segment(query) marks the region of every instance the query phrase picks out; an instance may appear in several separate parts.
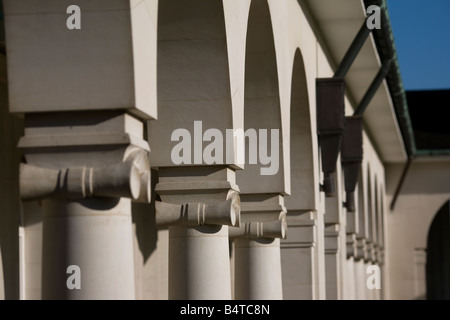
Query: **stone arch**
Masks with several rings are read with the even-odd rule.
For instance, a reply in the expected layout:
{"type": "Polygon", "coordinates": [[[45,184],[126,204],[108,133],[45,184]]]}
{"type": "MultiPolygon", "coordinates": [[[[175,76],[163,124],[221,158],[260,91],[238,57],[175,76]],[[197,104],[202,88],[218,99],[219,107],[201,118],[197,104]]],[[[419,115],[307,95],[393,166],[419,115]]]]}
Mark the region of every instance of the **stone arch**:
{"type": "Polygon", "coordinates": [[[276,50],[270,13],[267,0],[252,0],[250,6],[247,33],[245,64],[245,84],[244,127],[245,132],[253,131],[254,135],[249,134],[250,138],[246,138],[246,149],[245,170],[237,171],[237,180],[241,194],[252,193],[274,193],[283,194],[287,191],[285,187],[283,160],[283,142],[281,132],[281,115],[276,50]],[[261,152],[270,156],[271,160],[278,163],[262,164],[261,152]],[[264,130],[267,134],[267,144],[260,144],[264,130]],[[271,167],[270,174],[264,174],[262,170],[271,167]],[[275,137],[273,129],[278,131],[278,139],[271,141],[275,137]],[[270,146],[265,153],[261,148],[265,145],[270,146]],[[253,158],[255,154],[257,153],[257,159],[253,158]],[[274,147],[272,142],[278,143],[274,147]],[[257,140],[257,149],[254,145],[257,140]]]}
{"type": "Polygon", "coordinates": [[[314,137],[311,119],[311,112],[308,94],[307,80],[304,59],[300,48],[296,47],[292,55],[292,70],[290,104],[290,158],[291,184],[291,195],[284,198],[287,211],[288,230],[286,239],[282,241],[282,250],[281,254],[283,283],[283,296],[287,299],[318,299],[321,293],[320,280],[320,261],[317,236],[319,223],[317,219],[319,184],[317,180],[318,172],[318,164],[314,160],[314,137]]]}
{"type": "Polygon", "coordinates": [[[427,246],[426,276],[427,298],[429,300],[446,300],[450,299],[450,199],[444,203],[435,216],[428,231],[427,246]]]}
{"type": "Polygon", "coordinates": [[[357,210],[358,216],[358,230],[357,237],[359,238],[363,238],[367,237],[366,218],[365,202],[364,187],[363,172],[362,165],[359,170],[359,174],[357,186],[358,194],[357,210]]]}
{"type": "Polygon", "coordinates": [[[303,58],[300,50],[298,47],[295,52],[293,65],[291,90],[290,143],[290,161],[291,183],[291,196],[286,198],[286,206],[288,210],[301,211],[311,211],[316,210],[316,202],[318,187],[315,182],[315,178],[314,173],[317,168],[314,163],[312,131],[310,110],[305,68],[303,58]]]}
{"type": "MultiPolygon", "coordinates": [[[[158,121],[149,121],[148,126],[149,136],[156,138],[150,140],[151,154],[151,167],[166,167],[175,165],[171,158],[171,152],[178,141],[171,141],[172,133],[177,129],[185,129],[195,138],[194,121],[201,121],[201,134],[209,129],[218,129],[223,137],[222,147],[223,153],[222,162],[213,164],[226,164],[239,168],[237,161],[235,141],[231,143],[231,147],[226,145],[226,129],[243,129],[243,72],[246,26],[249,0],[240,2],[233,0],[224,2],[220,0],[164,0],[158,4],[158,62],[157,66],[158,102],[158,121]]],[[[203,160],[195,161],[194,152],[197,146],[192,138],[192,147],[191,163],[183,163],[183,165],[210,165],[203,160]]],[[[202,142],[200,137],[201,150],[210,143],[202,142]]]]}
{"type": "MultiPolygon", "coordinates": [[[[213,177],[219,180],[222,186],[236,188],[233,169],[242,168],[237,162],[235,141],[231,143],[231,155],[228,154],[227,130],[243,129],[244,79],[245,39],[250,0],[165,0],[158,3],[157,81],[158,109],[157,121],[148,121],[147,126],[150,148],[150,163],[152,167],[152,181],[159,183],[164,175],[183,176],[195,176],[201,179],[213,177]],[[203,142],[204,134],[209,128],[222,135],[222,163],[205,162],[203,158],[196,162],[194,152],[199,149],[201,156],[207,146],[216,141],[214,136],[210,137],[210,142],[203,142]],[[172,158],[172,151],[180,141],[172,140],[173,132],[178,129],[190,133],[191,139],[189,144],[191,148],[190,163],[175,163],[172,158]],[[200,137],[194,141],[196,134],[194,122],[201,121],[200,137]]],[[[152,258],[146,263],[156,263],[155,267],[146,269],[145,278],[152,281],[147,288],[151,299],[167,298],[169,294],[169,274],[168,262],[169,230],[158,227],[157,244],[154,236],[146,245],[152,247],[152,258]]],[[[151,226],[145,225],[148,234],[151,226]]],[[[185,196],[193,200],[195,196],[185,196]]],[[[183,195],[189,192],[182,190],[183,195]]],[[[150,205],[150,210],[156,209],[150,205]]]]}

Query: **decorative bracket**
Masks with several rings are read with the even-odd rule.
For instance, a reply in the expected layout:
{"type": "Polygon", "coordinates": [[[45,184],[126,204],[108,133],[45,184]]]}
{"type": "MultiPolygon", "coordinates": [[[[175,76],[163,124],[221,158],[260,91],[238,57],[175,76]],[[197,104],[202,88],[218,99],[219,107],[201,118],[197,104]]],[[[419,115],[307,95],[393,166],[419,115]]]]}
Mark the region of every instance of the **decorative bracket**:
{"type": "Polygon", "coordinates": [[[286,218],[284,215],[281,219],[273,221],[259,222],[261,221],[253,221],[244,223],[239,227],[234,227],[229,229],[229,234],[230,238],[244,238],[251,239],[274,238],[286,239],[287,227],[286,218]]]}
{"type": "Polygon", "coordinates": [[[366,239],[364,238],[357,238],[356,241],[356,251],[355,260],[362,260],[366,261],[368,256],[367,249],[366,239]]]}
{"type": "Polygon", "coordinates": [[[150,203],[150,198],[151,188],[150,184],[151,180],[148,153],[142,150],[135,150],[129,154],[123,163],[98,168],[88,167],[73,167],[60,170],[50,169],[22,163],[20,165],[20,192],[22,200],[34,200],[53,197],[57,198],[80,199],[95,197],[123,197],[130,198],[138,202],[150,203]]]}
{"type": "Polygon", "coordinates": [[[239,194],[234,191],[230,191],[226,200],[212,204],[198,203],[176,204],[172,204],[159,201],[155,202],[156,208],[156,223],[158,227],[166,227],[172,225],[197,226],[208,225],[218,225],[239,226],[240,222],[240,201],[239,194]]]}
{"type": "Polygon", "coordinates": [[[351,257],[356,257],[357,255],[357,245],[356,234],[352,233],[346,235],[346,253],[347,259],[351,257]]]}

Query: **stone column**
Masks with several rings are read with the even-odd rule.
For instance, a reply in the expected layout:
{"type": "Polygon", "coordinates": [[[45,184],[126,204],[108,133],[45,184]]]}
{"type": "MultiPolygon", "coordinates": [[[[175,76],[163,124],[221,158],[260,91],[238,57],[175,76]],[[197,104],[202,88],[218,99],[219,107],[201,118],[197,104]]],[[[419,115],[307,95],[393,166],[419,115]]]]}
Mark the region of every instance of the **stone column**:
{"type": "MultiPolygon", "coordinates": [[[[347,207],[346,214],[345,237],[345,252],[343,256],[345,257],[347,266],[345,274],[345,283],[346,283],[344,295],[345,295],[344,299],[352,300],[356,299],[356,278],[357,276],[356,271],[355,260],[357,256],[357,235],[359,232],[359,206],[357,205],[353,207],[347,207]]],[[[356,204],[359,204],[359,200],[357,196],[355,199],[356,204]]]]}
{"type": "Polygon", "coordinates": [[[317,212],[313,211],[301,212],[287,211],[287,219],[288,233],[286,239],[281,240],[282,273],[283,279],[283,295],[284,299],[295,300],[304,300],[319,299],[320,289],[318,263],[318,246],[317,241],[318,225],[317,212]]]}
{"type": "Polygon", "coordinates": [[[342,288],[342,282],[341,275],[342,273],[341,266],[342,268],[340,250],[339,231],[340,225],[338,224],[332,224],[325,227],[325,250],[326,272],[326,300],[338,300],[342,298],[341,292],[342,288]]]}
{"type": "Polygon", "coordinates": [[[355,260],[355,269],[356,281],[355,286],[356,290],[355,291],[356,299],[359,300],[368,300],[367,278],[366,267],[366,266],[363,259],[357,259],[359,260],[355,260]]]}
{"type": "Polygon", "coordinates": [[[356,235],[353,233],[347,233],[346,238],[346,255],[347,259],[354,258],[356,257],[357,253],[357,242],[356,235]]]}
{"type": "Polygon", "coordinates": [[[355,293],[356,299],[361,300],[366,300],[366,281],[367,277],[365,268],[364,263],[367,259],[367,252],[366,239],[357,235],[355,242],[355,253],[354,257],[355,271],[355,293]]]}
{"type": "Polygon", "coordinates": [[[238,228],[230,228],[230,238],[234,239],[235,259],[235,279],[234,283],[235,293],[234,297],[238,300],[280,300],[283,298],[281,266],[280,243],[280,238],[285,239],[287,228],[285,214],[286,209],[283,204],[283,196],[279,195],[267,195],[249,194],[241,196],[241,226],[238,228]]]}
{"type": "Polygon", "coordinates": [[[131,224],[130,199],[112,199],[89,199],[82,201],[50,200],[43,200],[44,221],[43,228],[44,235],[43,252],[42,299],[135,299],[133,249],[131,224]],[[80,289],[69,289],[66,282],[72,282],[68,278],[73,271],[69,269],[69,265],[79,267],[81,285],[80,289]]]}
{"type": "Polygon", "coordinates": [[[43,250],[42,299],[135,299],[133,246],[131,212],[131,200],[146,202],[150,202],[150,168],[148,159],[149,145],[137,136],[139,132],[143,133],[143,124],[128,114],[119,113],[113,116],[108,112],[90,113],[89,118],[96,124],[89,126],[84,126],[88,114],[81,113],[73,114],[69,117],[63,114],[55,114],[44,119],[39,115],[27,115],[25,119],[25,134],[19,142],[19,146],[24,152],[27,163],[22,163],[20,167],[20,192],[23,200],[41,200],[43,212],[43,250]],[[91,139],[84,139],[84,135],[89,135],[91,139]]]}
{"type": "Polygon", "coordinates": [[[326,283],[326,299],[331,300],[338,300],[342,299],[342,288],[344,280],[343,265],[344,264],[342,251],[342,246],[345,240],[345,233],[342,229],[345,225],[342,192],[341,186],[343,185],[342,176],[342,171],[341,166],[337,166],[336,173],[336,182],[338,191],[335,197],[325,197],[325,211],[324,220],[325,224],[324,233],[325,255],[326,283]]]}
{"type": "MultiPolygon", "coordinates": [[[[378,243],[377,242],[373,242],[369,244],[370,250],[370,254],[366,265],[367,267],[372,266],[376,266],[380,267],[381,272],[381,268],[379,259],[381,251],[381,249],[378,243]]],[[[381,296],[380,295],[380,289],[378,289],[374,288],[369,290],[369,295],[371,300],[379,300],[381,296]]],[[[367,277],[371,276],[367,273],[367,277]]]]}
{"type": "Polygon", "coordinates": [[[159,182],[156,187],[156,191],[160,195],[162,202],[156,202],[156,222],[158,226],[169,226],[169,299],[206,300],[221,299],[226,300],[231,299],[231,276],[229,256],[228,226],[238,226],[240,219],[240,208],[238,188],[234,183],[235,171],[225,166],[212,166],[208,167],[187,167],[159,168],[159,182]]]}
{"type": "Polygon", "coordinates": [[[40,200],[43,208],[43,249],[42,298],[47,299],[135,299],[131,217],[131,201],[149,202],[150,183],[149,150],[148,142],[143,139],[143,121],[156,119],[156,50],[157,0],[134,2],[114,0],[102,1],[77,0],[69,4],[64,1],[42,0],[38,2],[27,0],[22,1],[4,0],[3,5],[5,17],[6,48],[8,75],[9,112],[23,117],[25,131],[17,146],[25,156],[20,168],[20,195],[23,200],[40,200]],[[71,288],[70,281],[77,284],[77,278],[81,279],[81,288],[71,288]]]}
{"type": "Polygon", "coordinates": [[[385,299],[386,291],[386,284],[385,280],[386,278],[385,274],[386,270],[385,265],[385,255],[384,246],[380,246],[378,254],[378,264],[380,268],[381,273],[380,278],[381,276],[381,289],[377,291],[377,296],[379,300],[383,300],[385,299]]]}

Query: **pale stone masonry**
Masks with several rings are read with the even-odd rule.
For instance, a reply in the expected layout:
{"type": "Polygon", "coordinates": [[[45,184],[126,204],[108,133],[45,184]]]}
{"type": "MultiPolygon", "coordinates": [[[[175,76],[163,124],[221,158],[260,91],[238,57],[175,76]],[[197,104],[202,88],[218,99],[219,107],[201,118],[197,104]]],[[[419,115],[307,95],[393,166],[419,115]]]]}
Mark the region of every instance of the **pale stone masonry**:
{"type": "MultiPolygon", "coordinates": [[[[410,178],[393,211],[389,208],[408,154],[388,82],[383,81],[362,117],[362,152],[354,194],[347,195],[340,146],[336,145],[335,195],[325,195],[322,149],[319,142],[316,79],[331,78],[367,17],[366,6],[370,1],[339,0],[5,0],[0,3],[0,254],[0,299],[185,299],[190,300],[407,299],[424,298],[426,289],[426,237],[432,218],[450,196],[449,158],[424,158],[413,164],[410,178]],[[71,5],[79,6],[79,28],[67,28],[67,19],[78,19],[66,10],[71,5]],[[354,198],[353,207],[344,202],[354,198]]],[[[345,78],[344,114],[351,117],[382,64],[373,32],[362,46],[345,78]]]]}

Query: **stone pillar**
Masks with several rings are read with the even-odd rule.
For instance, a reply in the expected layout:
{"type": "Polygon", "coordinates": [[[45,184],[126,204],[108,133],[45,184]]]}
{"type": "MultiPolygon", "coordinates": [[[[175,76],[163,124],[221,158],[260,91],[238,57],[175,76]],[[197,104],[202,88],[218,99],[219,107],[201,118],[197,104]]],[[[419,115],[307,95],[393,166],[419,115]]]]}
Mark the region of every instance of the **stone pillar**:
{"type": "Polygon", "coordinates": [[[342,297],[342,284],[341,273],[342,273],[341,266],[342,268],[340,251],[339,232],[340,224],[332,224],[325,227],[325,249],[326,271],[326,300],[340,300],[342,297]]]}
{"type": "Polygon", "coordinates": [[[82,201],[50,200],[43,200],[44,221],[42,295],[43,299],[135,299],[133,246],[132,237],[130,203],[129,199],[112,199],[89,199],[82,201]],[[81,290],[69,289],[66,282],[69,276],[66,271],[71,264],[80,268],[81,290]]]}
{"type": "Polygon", "coordinates": [[[368,255],[367,250],[366,238],[356,238],[355,258],[355,259],[356,261],[363,260],[367,260],[368,255]]]}
{"type": "MultiPolygon", "coordinates": [[[[361,209],[359,205],[359,197],[355,196],[355,205],[353,208],[345,204],[347,210],[345,210],[346,223],[345,226],[345,252],[343,256],[345,257],[347,266],[344,279],[346,284],[345,288],[344,299],[355,300],[356,298],[356,292],[357,276],[356,271],[355,260],[357,256],[357,236],[360,230],[359,213],[361,209]]],[[[359,195],[357,192],[356,195],[359,195]]]]}
{"type": "Polygon", "coordinates": [[[386,273],[385,262],[385,255],[384,246],[380,246],[379,248],[378,257],[378,266],[379,264],[381,275],[380,273],[381,281],[381,288],[378,292],[378,300],[382,300],[386,299],[386,283],[385,278],[386,280],[385,271],[386,273]]]}
{"type": "Polygon", "coordinates": [[[343,299],[346,300],[356,300],[356,273],[355,264],[353,256],[352,256],[346,260],[345,266],[345,270],[346,276],[344,280],[344,286],[343,299]]]}
{"type": "MultiPolygon", "coordinates": [[[[376,266],[380,267],[380,273],[381,271],[380,261],[379,259],[381,251],[381,248],[377,242],[374,242],[370,244],[370,257],[367,262],[367,267],[370,266],[376,266]]],[[[369,289],[370,299],[373,300],[380,300],[381,297],[380,293],[380,289],[373,288],[375,289],[369,289]]],[[[380,278],[380,282],[382,286],[382,282],[380,278]]],[[[371,275],[369,274],[368,273],[367,277],[371,275]]],[[[380,276],[381,278],[381,273],[380,276]]]]}
{"type": "Polygon", "coordinates": [[[135,299],[131,205],[131,200],[148,203],[150,199],[150,167],[148,159],[149,145],[137,135],[143,132],[143,124],[132,116],[120,113],[113,116],[108,112],[86,114],[82,113],[72,114],[70,118],[63,114],[54,114],[43,119],[40,115],[26,115],[25,120],[25,134],[19,142],[19,146],[24,152],[27,163],[22,163],[20,167],[20,191],[23,201],[41,199],[43,214],[42,299],[135,299]],[[88,117],[95,124],[88,126],[83,125],[88,117]],[[70,284],[80,283],[81,287],[71,288],[70,284]],[[70,278],[73,273],[78,272],[79,278],[70,278]],[[91,139],[84,139],[82,135],[89,135],[91,139]]]}
{"type": "Polygon", "coordinates": [[[287,228],[285,214],[285,209],[283,203],[283,196],[271,195],[248,194],[246,195],[241,195],[241,226],[238,228],[230,228],[230,237],[234,239],[235,257],[235,279],[234,283],[235,293],[234,297],[238,300],[280,300],[283,298],[280,249],[280,238],[285,239],[287,228]]]}
{"type": "MultiPolygon", "coordinates": [[[[344,264],[344,271],[343,269],[345,275],[344,280],[344,286],[343,299],[348,300],[356,300],[356,278],[355,263],[356,251],[357,247],[356,234],[349,231],[347,223],[345,232],[346,232],[345,238],[343,243],[343,247],[344,247],[342,256],[345,261],[344,264]]],[[[348,211],[347,213],[347,219],[348,217],[348,211]]]]}
{"type": "MultiPolygon", "coordinates": [[[[136,231],[135,250],[136,290],[141,289],[141,294],[142,300],[168,300],[168,284],[169,270],[168,266],[169,258],[169,250],[168,227],[157,228],[156,223],[156,204],[157,196],[156,192],[152,192],[152,199],[150,205],[139,203],[133,203],[133,207],[132,216],[136,231]]],[[[158,174],[157,170],[151,170],[152,190],[154,190],[158,181],[158,174]]],[[[138,292],[136,297],[138,300],[138,292]]]]}
{"type": "Polygon", "coordinates": [[[336,173],[336,182],[338,191],[335,197],[325,197],[325,211],[324,220],[325,224],[324,233],[325,255],[326,283],[326,300],[338,300],[342,299],[342,288],[344,280],[343,265],[344,264],[342,250],[342,246],[345,240],[345,233],[342,229],[345,225],[345,213],[343,207],[342,191],[341,186],[343,185],[342,176],[342,171],[341,166],[337,166],[336,173]]]}
{"type": "Polygon", "coordinates": [[[353,233],[347,233],[346,238],[346,255],[347,259],[353,258],[357,256],[357,242],[356,235],[353,233]]]}
{"type": "Polygon", "coordinates": [[[375,290],[377,289],[370,289],[367,282],[368,278],[370,274],[367,273],[367,271],[372,264],[373,266],[373,264],[370,260],[366,260],[364,264],[364,271],[363,269],[364,277],[364,281],[366,293],[366,300],[374,300],[375,296],[375,290]]]}
{"type": "Polygon", "coordinates": [[[156,187],[156,191],[160,195],[162,202],[156,202],[156,222],[158,226],[169,226],[169,299],[204,300],[231,299],[231,276],[229,256],[228,226],[239,226],[240,215],[239,190],[234,181],[235,171],[225,166],[210,166],[208,167],[168,167],[159,169],[159,182],[156,187]]]}
{"type": "Polygon", "coordinates": [[[75,0],[69,4],[63,1],[43,0],[38,2],[30,0],[19,1],[5,0],[3,6],[5,17],[6,48],[8,75],[9,112],[24,117],[24,135],[17,146],[24,153],[24,162],[20,167],[20,195],[23,200],[40,200],[43,210],[42,298],[47,299],[135,299],[131,216],[131,201],[149,202],[150,185],[149,144],[143,138],[143,121],[156,119],[156,48],[157,0],[141,1],[137,3],[117,0],[103,1],[75,0]],[[66,280],[77,282],[70,276],[79,277],[81,281],[81,289],[71,289],[66,280]],[[43,48],[57,48],[57,50],[43,50],[43,48]]]}
{"type": "MultiPolygon", "coordinates": [[[[368,273],[367,275],[367,269],[371,266],[376,264],[377,246],[375,242],[369,238],[369,239],[366,240],[367,253],[365,261],[364,259],[365,265],[366,279],[366,281],[369,275],[368,273]]],[[[366,284],[366,291],[367,289],[366,298],[368,300],[375,300],[376,290],[374,289],[370,289],[366,284]]]]}
{"type": "Polygon", "coordinates": [[[287,211],[287,225],[289,231],[285,239],[281,241],[282,277],[283,275],[283,295],[284,299],[293,300],[308,300],[319,299],[320,287],[319,288],[318,249],[317,239],[318,225],[317,212],[313,211],[301,212],[287,211]]]}
{"type": "Polygon", "coordinates": [[[364,263],[367,259],[367,252],[366,239],[357,235],[355,242],[355,253],[354,257],[355,271],[355,299],[360,300],[366,300],[366,281],[367,277],[365,268],[364,263]]]}

